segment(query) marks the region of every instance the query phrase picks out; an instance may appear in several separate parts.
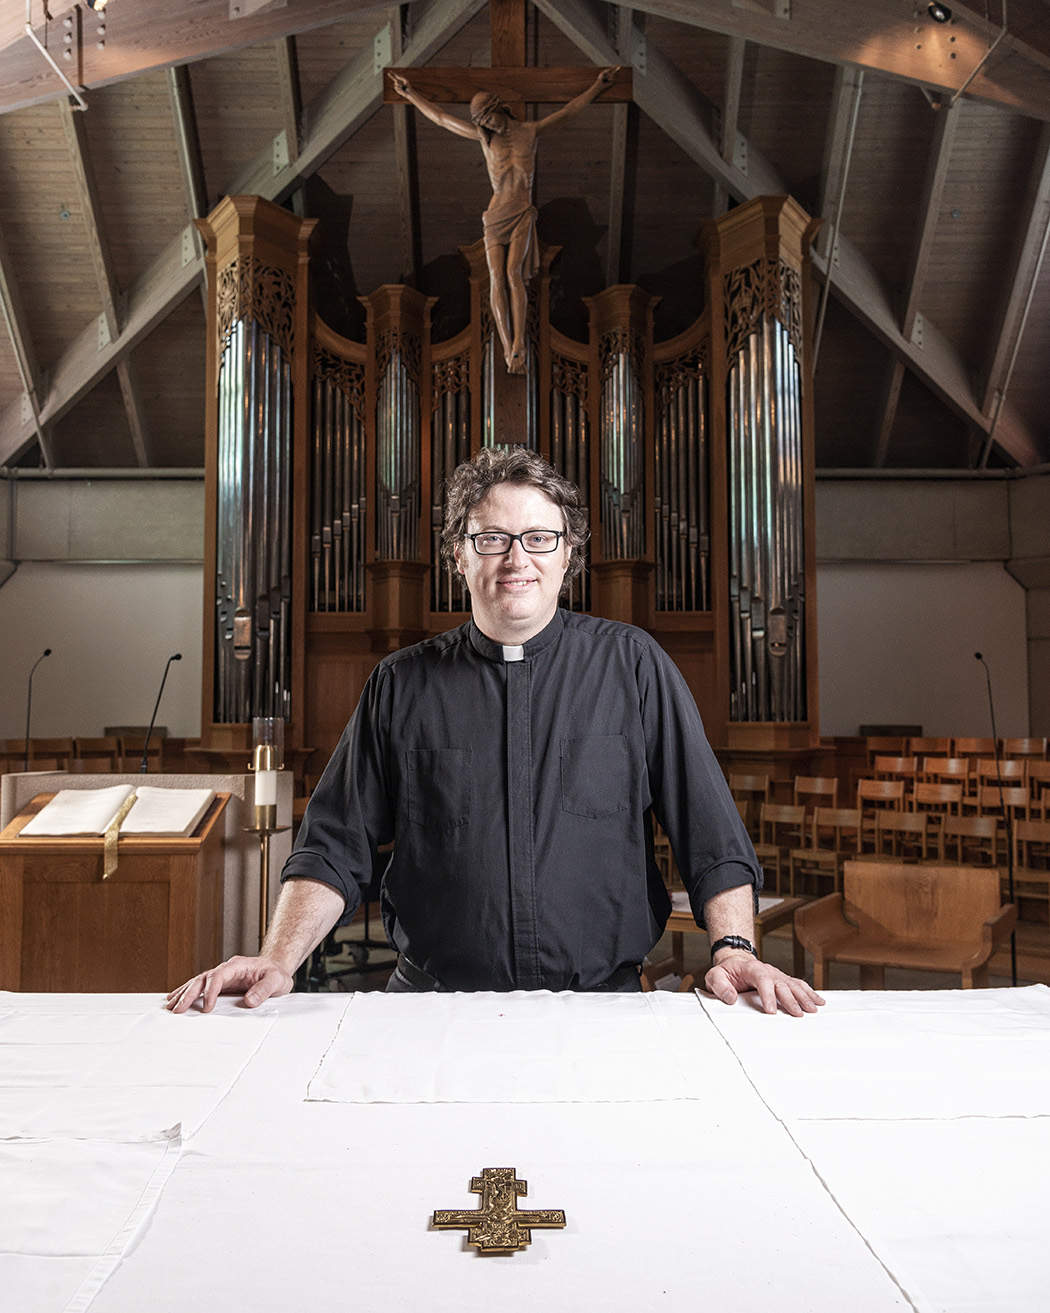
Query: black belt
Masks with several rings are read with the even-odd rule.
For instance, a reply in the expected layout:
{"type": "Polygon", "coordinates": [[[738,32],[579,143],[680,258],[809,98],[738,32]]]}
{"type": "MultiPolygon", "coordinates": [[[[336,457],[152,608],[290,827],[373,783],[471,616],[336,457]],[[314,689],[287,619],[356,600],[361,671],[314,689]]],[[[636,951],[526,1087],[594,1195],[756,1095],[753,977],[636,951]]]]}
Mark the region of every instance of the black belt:
{"type": "MultiPolygon", "coordinates": [[[[398,955],[397,970],[404,980],[416,990],[428,992],[445,992],[439,981],[418,967],[402,953],[398,955]]],[[[640,966],[627,965],[619,968],[611,974],[605,982],[592,988],[597,992],[614,992],[633,979],[637,979],[640,972],[640,966]]]]}

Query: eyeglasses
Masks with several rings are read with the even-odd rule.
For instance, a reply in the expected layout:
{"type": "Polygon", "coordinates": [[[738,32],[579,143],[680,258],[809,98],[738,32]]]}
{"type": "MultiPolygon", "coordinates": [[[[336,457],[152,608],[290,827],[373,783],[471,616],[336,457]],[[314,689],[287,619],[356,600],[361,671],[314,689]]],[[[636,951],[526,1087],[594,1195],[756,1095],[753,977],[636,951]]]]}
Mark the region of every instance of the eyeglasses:
{"type": "Polygon", "coordinates": [[[464,535],[472,544],[476,553],[480,555],[503,555],[509,553],[514,541],[519,541],[526,552],[530,554],[544,554],[554,552],[558,546],[560,538],[565,536],[565,531],[534,530],[518,534],[488,531],[464,535]]]}

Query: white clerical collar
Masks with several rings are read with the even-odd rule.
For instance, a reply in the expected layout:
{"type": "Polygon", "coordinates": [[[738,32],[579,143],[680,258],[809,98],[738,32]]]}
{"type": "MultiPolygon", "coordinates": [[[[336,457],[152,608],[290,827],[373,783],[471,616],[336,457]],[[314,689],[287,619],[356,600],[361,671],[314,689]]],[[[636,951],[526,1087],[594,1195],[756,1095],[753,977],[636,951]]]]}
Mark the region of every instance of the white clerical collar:
{"type": "Polygon", "coordinates": [[[524,645],[502,645],[502,653],[504,662],[518,662],[524,659],[524,645]]]}

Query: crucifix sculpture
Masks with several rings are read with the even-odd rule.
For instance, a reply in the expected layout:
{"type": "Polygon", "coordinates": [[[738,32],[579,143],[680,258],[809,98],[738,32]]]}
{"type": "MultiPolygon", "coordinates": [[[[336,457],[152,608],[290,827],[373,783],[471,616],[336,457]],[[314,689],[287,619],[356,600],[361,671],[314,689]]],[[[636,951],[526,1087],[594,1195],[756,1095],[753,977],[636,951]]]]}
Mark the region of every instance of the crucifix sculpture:
{"type": "Polygon", "coordinates": [[[476,1247],[483,1254],[509,1253],[522,1249],[531,1242],[531,1230],[539,1228],[562,1228],[567,1224],[563,1210],[517,1210],[517,1197],[527,1195],[527,1181],[516,1179],[516,1168],[484,1168],[481,1175],[471,1179],[470,1191],[481,1195],[481,1206],[476,1210],[434,1210],[432,1224],[435,1229],[468,1228],[467,1243],[476,1247]]]}
{"type": "Polygon", "coordinates": [[[577,114],[608,89],[607,99],[630,99],[630,76],[618,68],[607,68],[594,77],[593,69],[524,67],[525,35],[525,8],[522,0],[491,0],[493,66],[489,68],[390,69],[386,100],[406,100],[436,125],[481,144],[494,194],[483,216],[485,249],[490,278],[490,305],[510,374],[526,373],[527,282],[540,266],[532,192],[538,135],[577,114]],[[561,103],[560,108],[539,120],[527,120],[521,110],[522,103],[561,103]],[[470,103],[470,121],[440,109],[441,102],[470,103]]]}

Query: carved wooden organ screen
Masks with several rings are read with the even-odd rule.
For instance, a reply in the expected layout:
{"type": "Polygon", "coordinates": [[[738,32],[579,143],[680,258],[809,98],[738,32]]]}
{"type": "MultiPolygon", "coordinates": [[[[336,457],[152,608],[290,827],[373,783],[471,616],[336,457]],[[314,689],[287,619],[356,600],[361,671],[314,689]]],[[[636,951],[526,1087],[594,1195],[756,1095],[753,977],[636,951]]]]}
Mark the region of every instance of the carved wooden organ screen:
{"type": "Polygon", "coordinates": [[[679,338],[655,343],[652,298],[637,286],[612,287],[588,300],[590,341],[572,341],[550,325],[550,249],[531,287],[526,374],[508,376],[487,302],[487,274],[481,242],[464,252],[471,269],[472,313],[467,327],[446,342],[430,339],[431,302],[410,287],[385,286],[366,298],[366,342],[342,339],[309,312],[306,267],[310,225],[257,197],[227,198],[201,226],[210,246],[209,533],[210,596],[206,608],[205,740],[217,748],[239,744],[251,715],[284,715],[293,747],[332,748],[373,664],[388,650],[461,622],[470,605],[458,579],[439,564],[444,479],[483,445],[526,442],[582,488],[591,519],[590,568],[576,582],[568,606],[645,626],[671,651],[694,691],[714,742],[732,741],[734,723],[778,722],[794,729],[793,743],[813,738],[812,569],[810,420],[805,355],[806,217],[786,198],[763,198],[709,226],[707,311],[679,338]]]}

